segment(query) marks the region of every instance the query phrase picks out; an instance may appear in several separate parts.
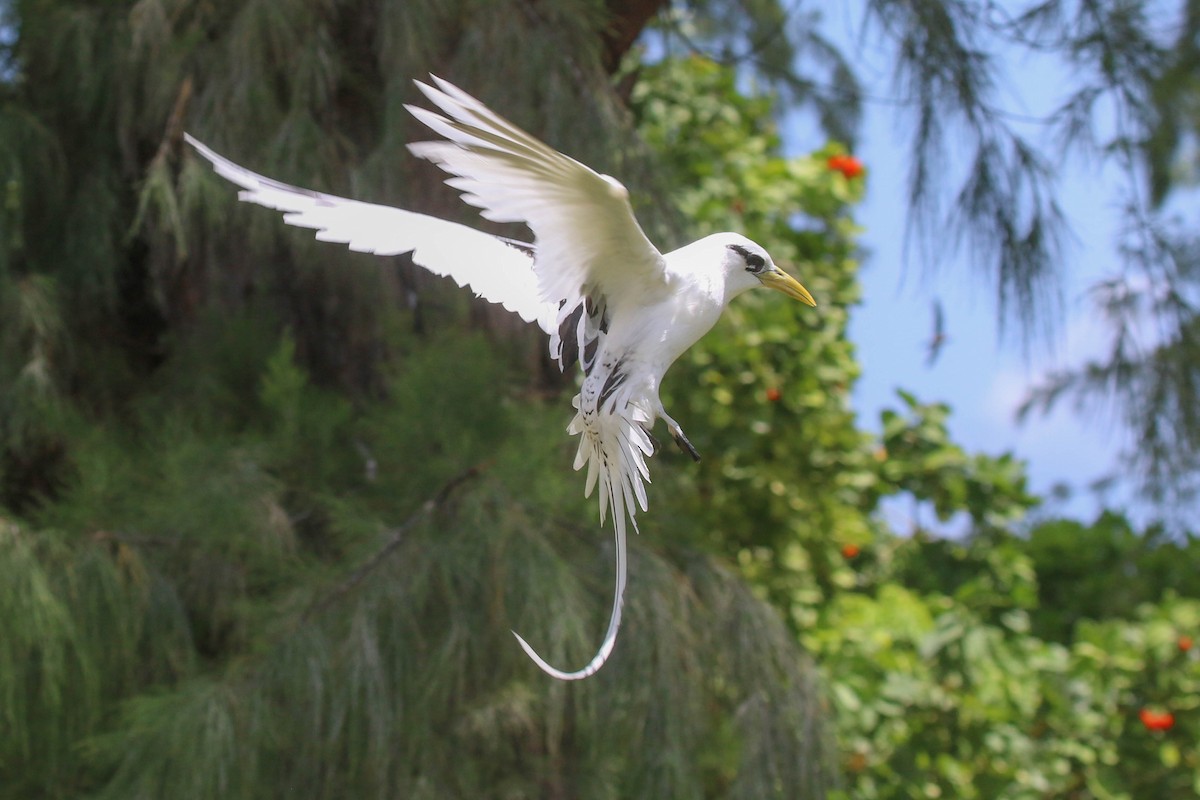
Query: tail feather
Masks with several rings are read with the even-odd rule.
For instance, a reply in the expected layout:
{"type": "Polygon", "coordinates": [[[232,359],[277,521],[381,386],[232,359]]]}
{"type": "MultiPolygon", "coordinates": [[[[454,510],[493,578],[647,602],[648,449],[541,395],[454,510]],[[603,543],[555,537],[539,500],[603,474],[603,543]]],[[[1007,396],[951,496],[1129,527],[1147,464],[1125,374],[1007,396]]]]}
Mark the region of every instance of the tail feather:
{"type": "Polygon", "coordinates": [[[586,464],[588,471],[585,496],[590,496],[594,488],[599,485],[598,503],[602,526],[611,510],[613,519],[616,553],[616,578],[613,604],[608,627],[600,647],[590,662],[579,670],[568,672],[552,667],[519,635],[514,633],[520,645],[537,666],[548,674],[562,680],[578,680],[594,674],[607,660],[614,649],[620,624],[627,575],[626,532],[629,523],[637,533],[636,511],[648,509],[645,483],[650,480],[645,457],[652,454],[653,447],[645,427],[652,421],[652,416],[627,396],[597,409],[586,409],[577,395],[573,402],[578,411],[567,432],[581,436],[573,468],[580,471],[586,464]]]}
{"type": "Polygon", "coordinates": [[[623,595],[627,578],[625,525],[623,517],[615,517],[616,559],[616,579],[613,604],[608,627],[603,640],[597,652],[588,664],[576,671],[568,672],[557,669],[544,660],[520,635],[513,630],[513,634],[528,657],[543,671],[551,676],[561,680],[580,680],[595,674],[606,662],[614,649],[621,621],[623,602],[623,595]]]}

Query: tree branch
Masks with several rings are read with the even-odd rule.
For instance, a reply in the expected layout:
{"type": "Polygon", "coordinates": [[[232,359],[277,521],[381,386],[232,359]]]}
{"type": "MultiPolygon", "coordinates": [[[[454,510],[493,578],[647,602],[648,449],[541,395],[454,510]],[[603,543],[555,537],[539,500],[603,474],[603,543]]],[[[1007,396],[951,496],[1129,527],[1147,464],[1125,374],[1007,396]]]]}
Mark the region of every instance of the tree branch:
{"type": "Polygon", "coordinates": [[[610,75],[616,72],[623,57],[632,46],[651,19],[658,11],[667,5],[666,0],[607,0],[606,5],[610,21],[604,36],[603,68],[610,75]]]}
{"type": "Polygon", "coordinates": [[[466,483],[482,474],[490,466],[485,462],[470,467],[447,482],[431,497],[397,527],[392,530],[386,542],[336,587],[312,603],[301,616],[302,622],[325,610],[346,595],[358,585],[404,542],[407,534],[416,524],[444,505],[453,493],[466,483]]]}

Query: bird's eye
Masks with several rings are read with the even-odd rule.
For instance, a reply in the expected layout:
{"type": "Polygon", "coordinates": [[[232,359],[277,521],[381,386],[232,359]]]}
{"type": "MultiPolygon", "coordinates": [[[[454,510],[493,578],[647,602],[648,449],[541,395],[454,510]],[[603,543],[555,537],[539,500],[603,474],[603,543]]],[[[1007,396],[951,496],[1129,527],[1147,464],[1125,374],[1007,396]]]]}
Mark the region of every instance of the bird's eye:
{"type": "Polygon", "coordinates": [[[756,274],[762,271],[766,265],[765,259],[761,255],[754,253],[739,245],[728,245],[729,249],[741,256],[745,263],[747,271],[756,274]]]}

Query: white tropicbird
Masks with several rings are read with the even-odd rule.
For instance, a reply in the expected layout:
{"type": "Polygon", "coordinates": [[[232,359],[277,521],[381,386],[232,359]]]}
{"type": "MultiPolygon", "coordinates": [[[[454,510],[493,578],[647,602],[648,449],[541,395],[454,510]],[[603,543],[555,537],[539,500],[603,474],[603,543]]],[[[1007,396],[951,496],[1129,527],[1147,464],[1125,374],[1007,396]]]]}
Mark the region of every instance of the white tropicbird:
{"type": "Polygon", "coordinates": [[[581,437],[573,468],[588,467],[585,497],[599,484],[600,524],[612,513],[616,544],[616,586],[609,626],[598,652],[586,666],[570,673],[553,668],[513,631],[524,651],[546,673],[563,680],[582,679],[597,672],[613,651],[619,627],[626,579],[626,518],[635,526],[636,507],[646,510],[647,457],[656,449],[649,432],[658,418],[663,419],[676,443],[698,461],[700,457],[677,422],[664,412],[658,386],[671,364],[714,325],[729,301],[746,290],[763,285],[814,306],[814,299],[798,281],[780,269],[762,247],[737,233],[716,233],[664,255],[649,241],[636,220],[624,185],[547,146],[447,81],[431,75],[433,84],[415,83],[442,114],[408,105],[411,114],[447,140],[409,144],[409,149],[454,176],[445,181],[489,221],[526,223],[536,240],[530,245],[418,213],[319,193],[280,183],[233,164],[187,134],[186,139],[226,178],[243,188],[238,198],[284,212],[285,223],[316,230],[317,240],[347,244],[351,250],[384,255],[411,253],[412,261],[539,325],[550,337],[550,351],[563,371],[579,360],[584,375],[568,432],[581,437]]]}

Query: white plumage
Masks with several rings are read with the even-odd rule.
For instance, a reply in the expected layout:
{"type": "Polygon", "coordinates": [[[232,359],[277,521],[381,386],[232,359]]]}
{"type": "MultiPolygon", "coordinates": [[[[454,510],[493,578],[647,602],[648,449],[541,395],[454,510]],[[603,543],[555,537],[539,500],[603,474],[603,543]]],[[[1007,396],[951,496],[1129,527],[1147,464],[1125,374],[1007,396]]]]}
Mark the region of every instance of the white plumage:
{"type": "Polygon", "coordinates": [[[459,224],[404,210],[327,195],[279,183],[233,164],[188,135],[187,140],[214,165],[216,172],[241,187],[239,199],[283,211],[285,223],[316,230],[318,240],[347,244],[352,250],[383,255],[411,254],[414,262],[535,323],[550,336],[551,353],[563,370],[580,361],[583,379],[568,432],[581,438],[573,467],[586,470],[586,497],[598,487],[601,524],[612,514],[616,541],[616,585],[608,629],[596,656],[581,669],[566,673],[547,664],[518,634],[518,642],[543,671],[562,680],[580,679],[595,673],[611,655],[619,629],[626,576],[626,527],[647,504],[648,458],[655,449],[649,432],[657,419],[664,419],[675,441],[695,458],[700,457],[659,401],[659,382],[672,363],[713,326],[730,299],[761,284],[813,305],[809,292],[775,265],[763,248],[735,233],[714,234],[664,256],[651,244],[636,221],[624,186],[540,142],[450,83],[433,76],[433,85],[416,84],[441,113],[409,105],[410,112],[445,140],[410,144],[410,150],[452,174],[446,182],[490,221],[526,223],[535,238],[530,247],[459,224]]]}

